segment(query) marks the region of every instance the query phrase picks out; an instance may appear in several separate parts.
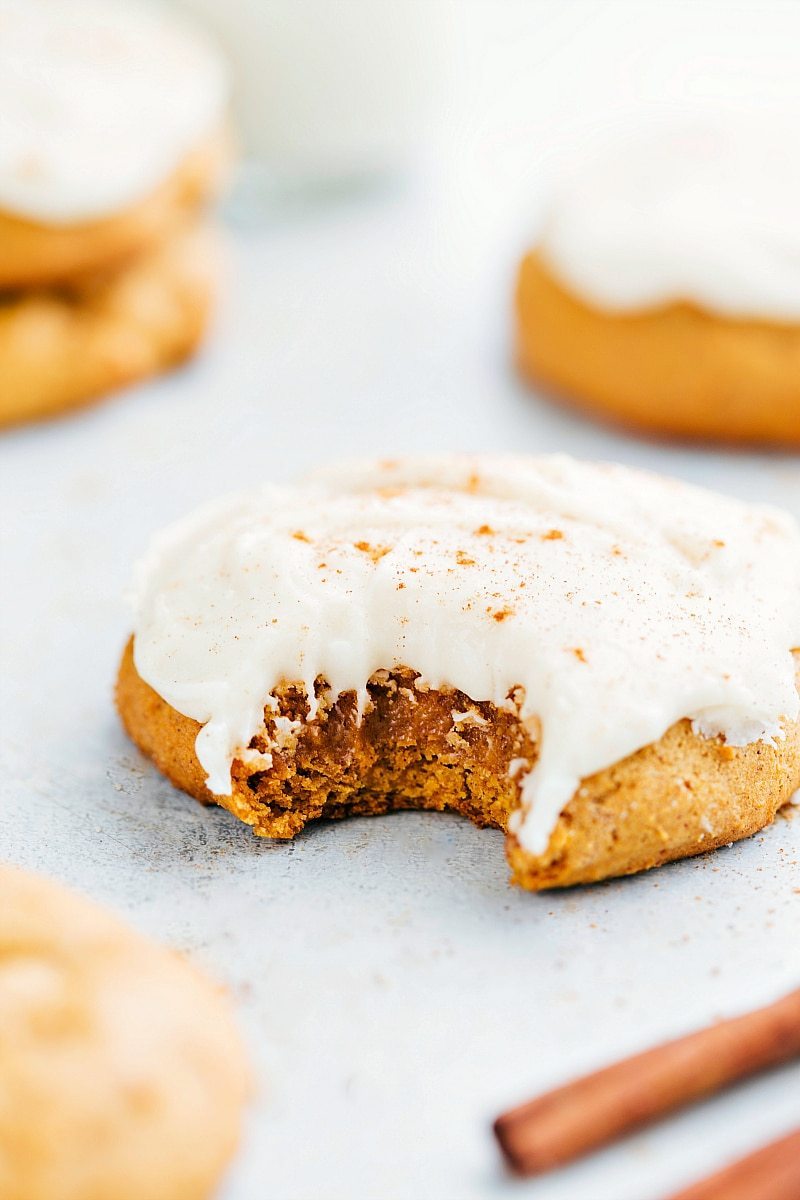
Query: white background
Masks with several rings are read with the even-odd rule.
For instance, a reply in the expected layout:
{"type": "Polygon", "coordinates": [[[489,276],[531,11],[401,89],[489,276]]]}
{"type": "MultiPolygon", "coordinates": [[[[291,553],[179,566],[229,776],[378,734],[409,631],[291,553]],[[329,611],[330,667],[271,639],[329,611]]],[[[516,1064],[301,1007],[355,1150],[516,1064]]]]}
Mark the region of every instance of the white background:
{"type": "Polygon", "coordinates": [[[422,168],[404,189],[239,230],[231,239],[227,290],[213,341],[192,368],[61,422],[6,434],[0,446],[1,587],[1,856],[49,872],[123,911],[137,926],[189,952],[233,991],[258,1075],[258,1094],[224,1200],[465,1200],[528,1196],[543,1200],[654,1200],[727,1158],[787,1129],[797,1120],[800,1070],[789,1067],[575,1167],[530,1184],[505,1177],[488,1129],[502,1107],[616,1056],[776,995],[800,982],[800,818],[784,819],[748,843],[628,881],[560,894],[529,896],[507,886],[502,835],[431,813],[316,827],[291,844],[260,842],[222,811],[206,811],[170,788],[128,744],[112,711],[112,683],[129,621],[122,598],[133,562],[154,529],[209,496],[267,478],[284,479],[337,455],[447,449],[560,450],[647,465],[744,496],[784,503],[800,517],[800,470],[795,456],[734,454],[647,443],[591,425],[525,390],[509,367],[510,298],[514,262],[536,224],[536,200],[550,165],[596,126],[604,132],[631,100],[741,97],[777,104],[797,86],[793,5],[466,4],[441,46],[443,83],[422,168]]]}

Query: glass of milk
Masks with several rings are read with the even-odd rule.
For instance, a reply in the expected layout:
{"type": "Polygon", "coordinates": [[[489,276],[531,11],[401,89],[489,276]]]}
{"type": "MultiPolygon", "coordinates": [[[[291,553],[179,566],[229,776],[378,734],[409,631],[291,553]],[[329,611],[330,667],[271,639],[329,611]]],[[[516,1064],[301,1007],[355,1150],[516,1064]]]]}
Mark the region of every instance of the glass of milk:
{"type": "Polygon", "coordinates": [[[246,158],[246,177],[266,201],[323,197],[399,175],[412,164],[423,142],[433,79],[432,56],[440,0],[170,0],[179,7],[192,12],[217,35],[233,66],[234,106],[246,158]]]}

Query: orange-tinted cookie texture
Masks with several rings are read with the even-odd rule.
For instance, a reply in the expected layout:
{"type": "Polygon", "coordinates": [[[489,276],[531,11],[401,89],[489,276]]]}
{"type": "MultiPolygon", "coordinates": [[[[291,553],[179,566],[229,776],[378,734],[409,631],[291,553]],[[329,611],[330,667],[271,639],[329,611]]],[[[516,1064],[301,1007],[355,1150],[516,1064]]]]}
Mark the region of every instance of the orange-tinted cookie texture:
{"type": "Polygon", "coordinates": [[[40,289],[8,296],[0,306],[0,369],[3,379],[0,395],[0,426],[54,416],[96,400],[110,392],[168,370],[190,357],[202,340],[211,315],[220,266],[220,246],[212,227],[192,225],[114,273],[95,276],[59,289],[40,289]]]}
{"type": "Polygon", "coordinates": [[[0,425],[57,414],[165,370],[192,353],[202,339],[216,282],[216,263],[204,215],[221,189],[231,158],[227,72],[220,55],[204,35],[169,11],[133,0],[72,0],[68,6],[48,0],[0,0],[0,107],[4,112],[0,165],[0,425]]]}
{"type": "Polygon", "coordinates": [[[210,1200],[238,1143],[243,1108],[250,1086],[244,1052],[226,1000],[214,986],[178,956],[144,939],[106,911],[51,881],[3,865],[0,870],[0,1194],[8,1200],[210,1200]]]}
{"type": "Polygon", "coordinates": [[[516,303],[516,354],[523,375],[595,415],[658,434],[738,443],[800,445],[800,240],[796,218],[800,197],[800,170],[785,148],[794,133],[780,121],[707,114],[652,128],[599,151],[556,189],[544,214],[534,251],[525,256],[518,275],[516,303]]]}
{"type": "MultiPolygon", "coordinates": [[[[352,692],[330,704],[323,694],[320,714],[304,726],[295,744],[273,753],[274,765],[265,771],[235,760],[231,795],[215,795],[208,790],[194,747],[200,724],[178,713],[138,676],[129,642],[121,663],[117,685],[117,707],[130,737],[175,785],[204,803],[218,803],[263,837],[292,838],[314,819],[381,814],[406,809],[456,812],[477,824],[507,830],[510,815],[519,807],[519,788],[508,768],[520,756],[535,764],[538,748],[527,729],[510,713],[451,690],[418,689],[413,671],[378,672],[369,683],[369,702],[362,723],[357,722],[352,692]],[[454,721],[453,713],[468,715],[454,721]]],[[[672,727],[659,741],[584,780],[559,819],[544,854],[531,854],[508,832],[506,849],[515,882],[532,891],[599,881],[608,877],[631,874],[745,838],[768,825],[800,784],[800,727],[795,722],[779,744],[730,747],[721,740],[698,737],[686,720],[672,727]]],[[[281,693],[281,715],[294,718],[308,711],[304,695],[296,688],[281,693]]],[[[275,733],[273,714],[266,711],[265,734],[275,733]]],[[[256,737],[250,749],[263,750],[268,739],[256,737]]]]}
{"type": "Polygon", "coordinates": [[[264,836],[291,837],[315,818],[407,808],[448,809],[506,830],[514,875],[529,889],[584,882],[636,871],[746,836],[769,822],[798,786],[798,695],[793,652],[800,642],[800,533],[789,515],[617,466],[550,457],[443,456],[336,465],[293,487],[263,486],[206,506],[156,537],[137,574],[134,632],[119,669],[118,711],[132,738],[172,781],[204,802],[216,801],[264,836]]]}
{"type": "Polygon", "coordinates": [[[191,150],[165,181],[157,183],[153,191],[119,211],[90,219],[62,224],[49,224],[0,210],[0,292],[11,296],[37,289],[79,287],[86,278],[122,270],[143,255],[147,255],[175,235],[180,235],[186,224],[214,199],[220,190],[231,159],[230,135],[225,131],[216,131],[191,150]]]}
{"type": "Polygon", "coordinates": [[[736,443],[800,444],[800,325],[722,318],[685,302],[634,313],[609,312],[587,302],[556,277],[540,253],[527,254],[520,268],[516,297],[516,352],[519,369],[526,377],[597,417],[656,434],[736,443]]]}

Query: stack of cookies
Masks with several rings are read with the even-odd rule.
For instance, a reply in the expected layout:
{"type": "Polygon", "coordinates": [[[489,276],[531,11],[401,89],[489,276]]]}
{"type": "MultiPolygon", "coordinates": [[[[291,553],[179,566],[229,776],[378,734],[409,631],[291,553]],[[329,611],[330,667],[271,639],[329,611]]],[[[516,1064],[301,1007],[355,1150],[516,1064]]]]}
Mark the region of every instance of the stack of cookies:
{"type": "Polygon", "coordinates": [[[0,0],[0,101],[4,116],[0,131],[0,425],[49,416],[171,367],[191,354],[204,335],[216,278],[215,242],[203,213],[218,189],[229,158],[227,123],[228,82],[223,61],[206,38],[159,10],[115,0],[0,0]]]}

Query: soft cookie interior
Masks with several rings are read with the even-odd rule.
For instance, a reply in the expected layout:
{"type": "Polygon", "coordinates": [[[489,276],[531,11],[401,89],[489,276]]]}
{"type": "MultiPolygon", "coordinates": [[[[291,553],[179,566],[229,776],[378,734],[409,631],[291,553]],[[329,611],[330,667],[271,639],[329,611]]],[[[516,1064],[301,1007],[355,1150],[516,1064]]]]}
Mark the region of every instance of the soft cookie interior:
{"type": "MultiPolygon", "coordinates": [[[[511,710],[473,701],[461,691],[426,689],[411,669],[377,672],[368,683],[368,701],[360,721],[353,692],[331,699],[321,681],[318,685],[319,712],[309,721],[306,695],[290,685],[279,692],[281,722],[266,710],[264,730],[233,765],[231,795],[213,795],[193,749],[199,724],[179,713],[141,679],[134,664],[132,639],[122,657],[116,697],[124,724],[135,742],[177,786],[204,802],[221,804],[263,837],[291,838],[314,819],[381,814],[402,809],[450,810],[479,824],[508,830],[510,816],[520,805],[519,777],[537,758],[536,738],[511,710]],[[270,760],[263,754],[278,736],[270,760]]],[[[800,727],[792,725],[780,743],[734,747],[695,735],[688,721],[674,725],[662,739],[585,780],[561,816],[544,855],[531,855],[510,831],[506,847],[515,882],[530,890],[572,885],[635,872],[746,837],[770,822],[800,783],[800,727]]]]}

